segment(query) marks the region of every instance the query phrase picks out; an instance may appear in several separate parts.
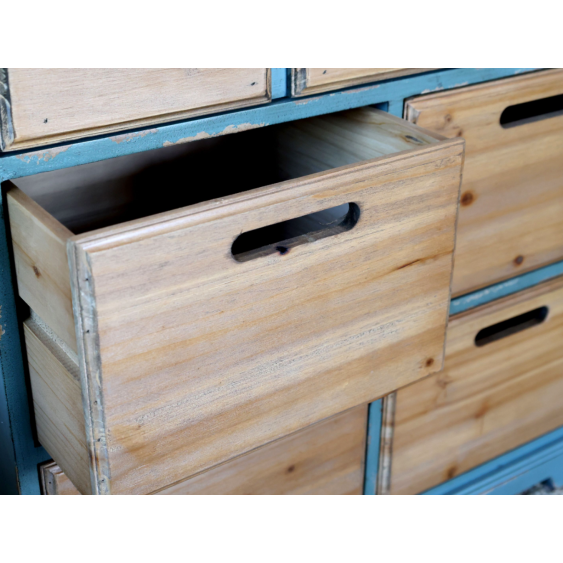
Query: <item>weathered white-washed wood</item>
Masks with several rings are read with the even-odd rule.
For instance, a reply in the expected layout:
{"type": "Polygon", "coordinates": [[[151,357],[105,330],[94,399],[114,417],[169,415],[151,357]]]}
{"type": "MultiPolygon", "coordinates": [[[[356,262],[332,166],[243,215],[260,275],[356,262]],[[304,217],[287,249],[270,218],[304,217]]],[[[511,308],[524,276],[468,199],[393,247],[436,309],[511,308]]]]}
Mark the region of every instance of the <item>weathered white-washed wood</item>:
{"type": "Polygon", "coordinates": [[[52,329],[69,347],[76,351],[76,341],[66,244],[72,233],[24,193],[8,182],[7,202],[19,295],[52,329]]]}
{"type": "Polygon", "coordinates": [[[58,465],[54,462],[48,462],[40,466],[40,472],[42,488],[42,494],[49,495],[78,495],[82,494],[78,490],[58,465]]]}
{"type": "Polygon", "coordinates": [[[563,258],[563,128],[563,114],[506,128],[501,127],[500,116],[507,107],[526,102],[563,94],[563,70],[555,69],[416,98],[406,103],[406,118],[413,122],[449,137],[462,137],[467,140],[452,292],[458,295],[492,284],[563,258]]]}
{"type": "Polygon", "coordinates": [[[86,440],[81,388],[77,366],[75,362],[63,352],[42,329],[40,325],[29,318],[24,324],[24,330],[38,438],[40,442],[82,493],[88,493],[91,489],[89,450],[86,440]]]}
{"type": "Polygon", "coordinates": [[[329,139],[338,126],[348,146],[357,147],[356,162],[343,166],[339,150],[315,165],[321,172],[304,178],[295,177],[296,161],[313,162],[320,147],[328,145],[323,135],[295,145],[277,129],[278,164],[294,179],[72,237],[69,246],[79,357],[85,403],[86,431],[92,463],[94,493],[145,493],[164,487],[349,408],[366,403],[441,368],[463,146],[463,140],[440,140],[377,110],[349,111],[340,125],[327,117],[329,139]],[[240,233],[350,202],[357,203],[362,213],[354,229],[292,248],[289,253],[264,255],[241,263],[233,259],[230,246],[240,233]],[[387,152],[374,143],[388,137],[387,152]],[[366,161],[365,147],[373,144],[371,159],[366,161]]]}
{"type": "Polygon", "coordinates": [[[337,89],[403,76],[419,73],[435,69],[425,68],[416,69],[414,68],[374,68],[370,69],[354,68],[335,68],[331,69],[315,68],[293,68],[291,73],[292,81],[292,96],[299,96],[315,94],[337,89]]]}
{"type": "Polygon", "coordinates": [[[391,479],[391,494],[418,493],[479,465],[558,427],[563,425],[563,279],[557,279],[452,318],[449,322],[444,370],[398,391],[395,419],[391,479]],[[474,346],[475,336],[482,329],[543,306],[550,308],[547,319],[542,323],[480,347],[474,346]]]}
{"type": "Polygon", "coordinates": [[[233,69],[33,69],[9,68],[5,74],[3,82],[10,100],[11,116],[2,111],[5,150],[15,150],[160,123],[266,102],[270,100],[270,69],[260,68],[233,69]]]}
{"type": "MultiPolygon", "coordinates": [[[[320,422],[307,428],[273,442],[197,475],[153,493],[159,495],[309,495],[314,494],[345,495],[362,494],[367,417],[367,406],[360,406],[320,422]]],[[[69,479],[55,463],[51,462],[41,467],[45,494],[80,494],[69,479]]]]}

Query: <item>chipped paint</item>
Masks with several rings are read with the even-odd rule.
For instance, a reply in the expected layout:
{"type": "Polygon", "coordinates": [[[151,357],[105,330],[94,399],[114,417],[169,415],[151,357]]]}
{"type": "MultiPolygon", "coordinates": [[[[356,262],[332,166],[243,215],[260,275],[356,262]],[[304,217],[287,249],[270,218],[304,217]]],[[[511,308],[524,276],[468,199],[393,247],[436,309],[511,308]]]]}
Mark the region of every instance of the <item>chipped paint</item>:
{"type": "Polygon", "coordinates": [[[147,130],[125,134],[110,137],[112,141],[119,144],[123,142],[129,143],[133,140],[138,138],[142,138],[150,134],[157,134],[159,130],[156,128],[147,130]]]}
{"type": "Polygon", "coordinates": [[[55,158],[60,154],[66,152],[69,148],[69,146],[65,146],[61,147],[57,147],[45,150],[29,152],[22,154],[16,156],[16,158],[26,163],[40,164],[41,161],[47,162],[55,158]]]}
{"type": "Polygon", "coordinates": [[[422,91],[421,93],[422,95],[431,93],[441,91],[445,89],[443,86],[438,86],[434,89],[427,89],[422,91]]]}
{"type": "Polygon", "coordinates": [[[264,127],[269,124],[263,122],[261,123],[243,123],[239,125],[229,125],[221,131],[217,133],[210,134],[204,131],[199,132],[194,136],[182,138],[174,142],[169,141],[165,141],[162,146],[165,147],[172,146],[215,137],[264,127]]]}

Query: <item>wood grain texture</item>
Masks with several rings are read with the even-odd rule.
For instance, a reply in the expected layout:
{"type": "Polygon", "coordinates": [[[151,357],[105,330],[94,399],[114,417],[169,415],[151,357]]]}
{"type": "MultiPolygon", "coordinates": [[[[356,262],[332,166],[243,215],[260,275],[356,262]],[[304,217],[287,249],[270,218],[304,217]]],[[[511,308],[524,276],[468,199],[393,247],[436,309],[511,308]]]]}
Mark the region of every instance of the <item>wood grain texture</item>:
{"type": "Polygon", "coordinates": [[[89,449],[86,440],[82,395],[77,365],[49,337],[35,321],[29,319],[23,323],[38,438],[40,442],[82,493],[88,493],[91,489],[89,449]]]}
{"type": "Polygon", "coordinates": [[[72,301],[66,243],[73,234],[24,193],[8,181],[7,200],[11,234],[19,295],[52,329],[72,350],[77,350],[74,320],[72,310],[72,301]]]}
{"type": "Polygon", "coordinates": [[[337,89],[364,84],[371,82],[415,74],[435,69],[425,68],[416,69],[412,68],[375,68],[371,69],[353,68],[335,68],[331,69],[313,68],[293,68],[291,73],[292,81],[292,96],[298,96],[311,95],[337,89]]]}
{"type": "Polygon", "coordinates": [[[376,398],[441,367],[459,181],[463,144],[443,143],[195,206],[188,209],[74,238],[71,243],[75,257],[74,295],[84,303],[75,315],[83,320],[83,370],[98,404],[92,418],[92,435],[99,459],[108,459],[100,474],[111,479],[111,492],[147,491],[209,467],[341,411],[376,398]],[[239,233],[351,201],[358,203],[363,214],[353,230],[292,249],[291,253],[237,263],[229,255],[230,244],[239,233]]]}
{"type": "Polygon", "coordinates": [[[466,150],[452,292],[458,295],[492,284],[563,258],[563,159],[563,116],[561,112],[547,119],[533,121],[504,129],[500,124],[500,115],[509,106],[556,95],[563,94],[563,70],[556,69],[425,96],[407,101],[406,119],[451,138],[461,136],[466,140],[466,150]]]}
{"type": "Polygon", "coordinates": [[[85,398],[86,436],[89,443],[94,493],[147,493],[199,472],[345,410],[366,403],[439,369],[442,364],[463,145],[463,140],[442,140],[379,110],[348,111],[340,122],[322,116],[307,126],[291,124],[276,134],[278,163],[293,179],[71,237],[68,245],[82,387],[85,398]],[[289,253],[265,255],[242,263],[234,260],[229,249],[240,233],[351,202],[361,207],[360,219],[354,229],[292,248],[289,253]],[[307,142],[293,143],[298,129],[307,142]],[[303,178],[295,176],[313,170],[318,173],[303,178]]]}
{"type": "Polygon", "coordinates": [[[4,135],[6,145],[2,150],[15,150],[155,124],[252,105],[270,100],[270,69],[263,68],[245,69],[33,69],[11,68],[6,72],[11,106],[12,143],[8,135],[4,135]]]}
{"type": "MultiPolygon", "coordinates": [[[[367,406],[360,406],[330,418],[259,448],[239,457],[152,494],[165,495],[347,495],[361,494],[362,490],[367,419],[367,406]]],[[[45,494],[81,494],[56,464],[52,462],[41,467],[45,494]]]]}
{"type": "Polygon", "coordinates": [[[558,427],[563,424],[563,281],[559,278],[454,317],[449,322],[444,370],[397,392],[392,465],[391,494],[411,494],[426,490],[558,427]],[[474,340],[481,329],[543,306],[549,307],[548,317],[543,323],[480,347],[475,347],[474,340]]]}
{"type": "Polygon", "coordinates": [[[42,494],[47,495],[78,495],[82,494],[78,490],[58,465],[54,462],[49,462],[39,467],[42,487],[42,494]]]}

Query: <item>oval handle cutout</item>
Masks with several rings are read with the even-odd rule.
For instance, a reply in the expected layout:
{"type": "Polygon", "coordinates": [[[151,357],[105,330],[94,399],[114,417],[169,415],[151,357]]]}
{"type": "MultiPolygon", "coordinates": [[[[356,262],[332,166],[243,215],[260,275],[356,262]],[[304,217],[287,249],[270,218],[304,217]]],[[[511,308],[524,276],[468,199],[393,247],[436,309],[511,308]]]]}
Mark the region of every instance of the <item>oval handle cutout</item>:
{"type": "Polygon", "coordinates": [[[288,254],[292,248],[303,244],[339,234],[351,230],[357,223],[360,216],[360,207],[355,203],[347,203],[338,206],[246,232],[239,235],[232,244],[231,253],[236,261],[242,262],[276,253],[282,255],[288,254]]]}
{"type": "Polygon", "coordinates": [[[522,103],[507,107],[502,113],[500,117],[500,125],[504,128],[509,128],[546,119],[560,115],[563,115],[563,94],[522,103]]]}
{"type": "Polygon", "coordinates": [[[546,319],[549,311],[548,307],[544,306],[490,326],[483,329],[478,332],[475,338],[475,345],[480,347],[540,324],[546,319]]]}

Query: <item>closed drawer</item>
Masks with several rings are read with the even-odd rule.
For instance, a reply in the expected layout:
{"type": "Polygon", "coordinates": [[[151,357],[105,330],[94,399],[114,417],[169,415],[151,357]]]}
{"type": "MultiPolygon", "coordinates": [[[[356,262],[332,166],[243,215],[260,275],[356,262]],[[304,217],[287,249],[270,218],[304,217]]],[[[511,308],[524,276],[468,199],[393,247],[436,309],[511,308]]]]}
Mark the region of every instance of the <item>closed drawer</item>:
{"type": "Polygon", "coordinates": [[[413,122],[449,137],[462,136],[466,141],[466,149],[452,291],[454,295],[460,295],[563,258],[563,134],[563,70],[550,70],[413,99],[406,103],[406,118],[413,122]]]}
{"type": "MultiPolygon", "coordinates": [[[[151,492],[342,411],[368,402],[441,368],[446,324],[463,140],[439,140],[412,125],[377,110],[363,109],[174,147],[177,159],[149,167],[118,182],[109,163],[88,167],[81,179],[73,169],[68,177],[37,177],[36,182],[55,191],[40,198],[53,213],[73,225],[74,234],[17,187],[7,193],[19,293],[53,341],[75,364],[83,394],[87,456],[77,450],[76,459],[85,480],[93,469],[93,492],[151,492]],[[112,190],[104,191],[103,175],[110,169],[112,190]],[[109,224],[104,228],[83,233],[84,225],[109,224]],[[82,194],[80,182],[90,183],[82,194]]],[[[47,404],[37,422],[47,419],[65,433],[59,409],[71,410],[78,399],[53,409],[47,404]]],[[[65,465],[46,431],[42,443],[69,476],[65,465]]],[[[19,184],[34,194],[33,178],[19,184]]]]}
{"type": "Polygon", "coordinates": [[[563,424],[563,278],[555,280],[451,318],[448,329],[444,371],[397,391],[393,440],[390,491],[395,494],[419,493],[536,438],[563,424]]]}
{"type": "Polygon", "coordinates": [[[293,68],[291,74],[292,94],[294,97],[314,94],[357,85],[425,72],[433,69],[419,68],[421,69],[407,68],[376,68],[372,69],[352,68],[336,68],[332,69],[312,68],[293,68]]]}
{"type": "MultiPolygon", "coordinates": [[[[153,494],[180,495],[204,494],[209,495],[284,495],[313,494],[350,495],[362,493],[367,415],[367,406],[360,406],[330,418],[229,461],[159,491],[153,494]]],[[[54,462],[42,467],[44,494],[81,494],[70,480],[54,462]]]]}
{"type": "Polygon", "coordinates": [[[15,150],[170,121],[266,102],[271,99],[270,70],[265,68],[245,69],[25,69],[11,68],[0,70],[0,105],[2,150],[15,150]]]}

